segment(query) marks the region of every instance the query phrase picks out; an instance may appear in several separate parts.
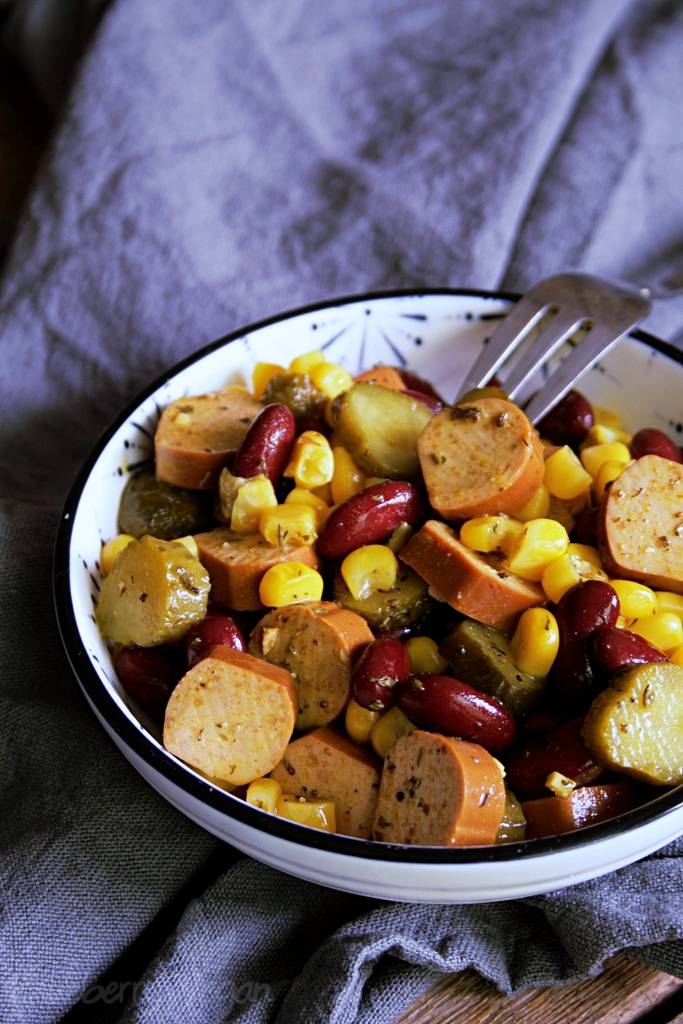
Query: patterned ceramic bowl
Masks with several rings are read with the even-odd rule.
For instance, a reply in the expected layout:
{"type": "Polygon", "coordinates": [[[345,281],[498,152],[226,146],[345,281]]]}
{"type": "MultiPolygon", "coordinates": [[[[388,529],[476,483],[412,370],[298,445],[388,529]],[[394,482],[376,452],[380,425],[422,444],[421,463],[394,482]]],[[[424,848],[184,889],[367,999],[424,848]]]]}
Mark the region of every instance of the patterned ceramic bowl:
{"type": "MultiPolygon", "coordinates": [[[[514,298],[500,293],[443,290],[415,293],[377,294],[338,300],[287,313],[236,332],[193,354],[135,398],[98,442],[79,475],[65,507],[56,546],[54,584],[57,612],[64,644],[79,683],[96,716],[130,762],[159,793],[199,825],[257,859],[319,884],[385,899],[444,903],[491,901],[541,893],[591,878],[637,860],[683,833],[683,787],[666,791],[649,803],[608,822],[556,838],[491,847],[459,848],[399,846],[322,833],[262,812],[208,782],[162,747],[158,727],[134,706],[116,678],[108,650],[97,629],[93,613],[100,582],[99,557],[101,542],[117,533],[117,504],[128,474],[152,457],[154,432],[161,408],[175,398],[250,380],[254,364],[259,361],[285,363],[301,352],[316,347],[354,373],[380,362],[409,367],[432,381],[445,397],[452,395],[485,338],[514,298]]],[[[628,427],[657,426],[680,437],[683,354],[652,337],[635,331],[585,377],[580,388],[594,401],[621,414],[628,427]]]]}

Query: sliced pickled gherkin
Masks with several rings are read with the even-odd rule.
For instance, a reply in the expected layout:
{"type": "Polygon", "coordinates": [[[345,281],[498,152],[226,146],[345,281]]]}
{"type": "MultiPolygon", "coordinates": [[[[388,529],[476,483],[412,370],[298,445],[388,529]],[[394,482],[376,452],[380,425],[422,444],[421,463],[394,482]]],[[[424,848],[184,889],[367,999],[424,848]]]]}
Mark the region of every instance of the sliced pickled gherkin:
{"type": "Polygon", "coordinates": [[[392,479],[409,479],[418,477],[420,469],[417,447],[418,438],[434,413],[419,398],[370,383],[362,382],[354,385],[335,400],[332,406],[332,418],[334,425],[333,443],[346,447],[357,466],[368,476],[387,476],[392,479]]]}
{"type": "Polygon", "coordinates": [[[504,633],[488,625],[466,619],[459,623],[447,636],[442,646],[442,652],[449,661],[455,676],[499,700],[511,711],[517,715],[526,713],[536,701],[544,685],[544,680],[526,674],[518,669],[512,658],[509,639],[504,633]]]}
{"type": "Polygon", "coordinates": [[[518,842],[525,839],[526,821],[520,802],[510,788],[506,786],[506,797],[503,817],[497,833],[495,841],[497,844],[511,842],[518,842]]]}
{"type": "Polygon", "coordinates": [[[182,544],[147,536],[130,542],[117,558],[110,573],[104,580],[95,614],[99,629],[105,638],[125,646],[148,647],[180,639],[190,626],[202,620],[206,614],[210,583],[208,574],[197,558],[182,544]]]}
{"type": "Polygon", "coordinates": [[[344,607],[364,617],[374,632],[380,633],[415,625],[426,615],[432,604],[427,592],[427,584],[412,570],[401,563],[395,586],[390,589],[372,592],[368,597],[357,599],[353,597],[339,571],[336,574],[334,581],[334,598],[344,607]]]}
{"type": "Polygon", "coordinates": [[[270,380],[262,397],[264,404],[278,403],[287,406],[297,419],[305,418],[323,419],[327,400],[327,396],[314,386],[308,374],[302,373],[285,372],[277,375],[270,380]]]}
{"type": "Polygon", "coordinates": [[[211,524],[210,500],[206,494],[181,488],[156,479],[152,470],[143,470],[130,477],[122,493],[119,509],[119,527],[121,531],[139,539],[147,534],[165,540],[170,540],[206,529],[211,524]]]}

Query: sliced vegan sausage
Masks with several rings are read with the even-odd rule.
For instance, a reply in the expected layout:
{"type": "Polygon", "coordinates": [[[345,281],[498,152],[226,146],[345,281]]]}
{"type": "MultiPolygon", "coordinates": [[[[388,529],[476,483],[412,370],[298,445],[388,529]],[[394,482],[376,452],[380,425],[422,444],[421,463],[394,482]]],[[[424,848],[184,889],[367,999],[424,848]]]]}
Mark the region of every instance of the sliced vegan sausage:
{"type": "Polygon", "coordinates": [[[293,678],[285,669],[264,662],[250,655],[227,647],[219,646],[212,649],[209,655],[189,670],[174,689],[166,709],[163,736],[164,745],[169,751],[207,776],[234,785],[246,784],[269,773],[281,759],[291,737],[295,721],[296,695],[293,678]]]}
{"type": "Polygon", "coordinates": [[[381,762],[368,751],[326,726],[315,730],[289,744],[280,763],[273,770],[270,776],[280,782],[284,793],[308,799],[332,800],[335,804],[337,831],[343,834],[363,838],[370,838],[379,789],[381,762]]]}
{"type": "Polygon", "coordinates": [[[523,802],[521,806],[526,820],[526,839],[535,839],[558,835],[607,820],[631,809],[636,804],[636,789],[631,783],[615,783],[606,785],[582,787],[576,789],[567,797],[553,796],[523,802]]]}
{"type": "Polygon", "coordinates": [[[218,528],[208,532],[195,535],[200,561],[210,575],[213,601],[235,611],[258,611],[264,608],[259,596],[259,584],[264,574],[271,566],[284,561],[299,561],[314,568],[318,568],[318,559],[314,545],[294,544],[283,546],[272,546],[257,534],[243,534],[234,532],[227,528],[218,528]]]}
{"type": "Polygon", "coordinates": [[[297,729],[301,730],[328,724],[343,710],[349,697],[352,659],[374,638],[364,618],[327,601],[314,601],[275,609],[261,619],[252,633],[249,648],[252,654],[289,669],[295,680],[298,697],[297,729]]]}
{"type": "Polygon", "coordinates": [[[506,793],[500,766],[490,754],[477,744],[433,733],[417,730],[397,740],[385,759],[372,835],[376,840],[403,844],[468,846],[494,844],[505,811],[506,793]]]}
{"type": "Polygon", "coordinates": [[[513,628],[519,614],[526,609],[544,603],[545,597],[540,587],[502,569],[502,559],[495,555],[484,556],[465,547],[446,524],[430,519],[408,542],[398,556],[428,583],[432,596],[447,603],[466,616],[506,632],[513,628]]]}
{"type": "Polygon", "coordinates": [[[626,468],[609,488],[601,510],[600,529],[601,550],[606,568],[610,575],[641,580],[653,587],[683,594],[683,465],[656,455],[645,455],[626,468]]]}
{"type": "Polygon", "coordinates": [[[156,478],[180,487],[210,491],[215,485],[221,470],[228,462],[230,457],[240,448],[252,420],[263,407],[261,402],[241,391],[227,389],[208,394],[178,399],[163,410],[155,435],[156,478]]]}
{"type": "Polygon", "coordinates": [[[432,417],[419,438],[418,449],[420,463],[431,504],[446,519],[462,519],[483,514],[514,513],[530,499],[543,481],[544,471],[543,448],[535,428],[517,406],[503,399],[490,397],[446,408],[432,417]]]}
{"type": "Polygon", "coordinates": [[[379,365],[358,375],[353,378],[354,383],[365,382],[377,384],[392,390],[401,391],[405,389],[406,385],[399,371],[394,367],[379,365]]]}

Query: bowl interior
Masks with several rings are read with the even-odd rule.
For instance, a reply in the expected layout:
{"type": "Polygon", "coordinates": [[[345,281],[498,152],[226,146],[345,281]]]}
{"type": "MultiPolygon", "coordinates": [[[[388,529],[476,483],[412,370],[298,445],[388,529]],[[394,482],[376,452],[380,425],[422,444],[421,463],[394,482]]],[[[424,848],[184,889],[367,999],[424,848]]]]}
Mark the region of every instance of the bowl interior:
{"type": "MultiPolygon", "coordinates": [[[[162,748],[158,728],[128,697],[115,676],[108,648],[99,634],[93,613],[101,580],[99,557],[102,542],[117,534],[117,513],[120,495],[129,474],[152,459],[154,433],[161,409],[171,401],[182,396],[215,390],[229,384],[250,384],[253,366],[260,361],[284,364],[303,351],[319,348],[354,374],[379,362],[409,367],[430,380],[446,399],[452,396],[478,351],[510,304],[503,297],[445,292],[346,300],[280,318],[204,349],[150,391],[124,417],[103,446],[86,477],[74,511],[68,552],[71,604],[83,651],[110,697],[129,720],[165,758],[176,759],[162,748]]],[[[582,379],[581,390],[593,401],[620,414],[628,430],[653,425],[681,436],[680,396],[683,385],[683,364],[641,340],[626,338],[582,379]]],[[[199,778],[192,769],[182,764],[183,771],[199,778]]]]}

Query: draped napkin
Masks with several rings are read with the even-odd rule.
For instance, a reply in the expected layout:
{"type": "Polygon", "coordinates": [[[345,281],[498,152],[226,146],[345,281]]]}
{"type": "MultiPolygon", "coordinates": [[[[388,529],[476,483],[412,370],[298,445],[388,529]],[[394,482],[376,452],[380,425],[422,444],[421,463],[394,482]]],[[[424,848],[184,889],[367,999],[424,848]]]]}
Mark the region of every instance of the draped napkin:
{"type": "Polygon", "coordinates": [[[683,117],[683,9],[678,3],[629,0],[458,0],[348,0],[337,4],[304,0],[116,0],[108,5],[63,100],[65,21],[53,26],[68,6],[79,31],[97,3],[3,0],[5,37],[59,111],[56,129],[0,281],[2,543],[0,731],[0,884],[0,1019],[7,1024],[67,1020],[151,1022],[391,1022],[443,974],[473,967],[505,992],[592,976],[620,948],[683,977],[683,841],[604,878],[547,896],[492,905],[443,907],[395,905],[323,890],[245,859],[192,824],[161,799],[124,760],[87,709],[61,648],[50,599],[50,554],[61,505],[78,466],[117,409],[164,367],[239,325],[306,302],[371,289],[449,285],[522,289],[549,273],[574,267],[650,285],[659,298],[648,326],[674,342],[683,340],[683,117]]]}

